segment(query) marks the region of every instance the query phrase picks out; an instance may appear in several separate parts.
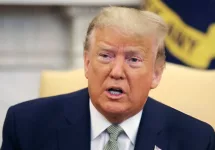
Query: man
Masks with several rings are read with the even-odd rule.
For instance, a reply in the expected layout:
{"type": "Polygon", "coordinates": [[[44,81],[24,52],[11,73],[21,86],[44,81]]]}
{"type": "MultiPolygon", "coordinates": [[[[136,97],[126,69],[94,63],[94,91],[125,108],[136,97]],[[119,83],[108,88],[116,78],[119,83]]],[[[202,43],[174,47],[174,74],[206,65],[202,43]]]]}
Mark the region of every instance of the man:
{"type": "Polygon", "coordinates": [[[214,147],[214,133],[212,127],[207,124],[162,104],[148,97],[149,91],[158,86],[165,65],[164,38],[167,32],[167,26],[160,17],[152,13],[131,8],[115,7],[109,7],[103,9],[93,20],[89,26],[85,42],[84,51],[84,59],[85,75],[88,80],[88,88],[73,93],[57,96],[39,99],[27,102],[11,107],[8,111],[5,121],[3,132],[3,139],[2,150],[85,150],[89,149],[94,150],[190,150],[212,150],[214,147]]]}

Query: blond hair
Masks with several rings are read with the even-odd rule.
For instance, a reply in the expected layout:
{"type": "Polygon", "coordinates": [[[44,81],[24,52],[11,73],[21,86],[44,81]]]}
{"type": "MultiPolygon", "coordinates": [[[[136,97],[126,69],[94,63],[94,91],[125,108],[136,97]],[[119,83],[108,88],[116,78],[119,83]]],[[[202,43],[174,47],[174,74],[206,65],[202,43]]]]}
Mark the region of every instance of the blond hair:
{"type": "Polygon", "coordinates": [[[157,44],[158,42],[157,48],[158,46],[157,58],[165,60],[165,58],[164,39],[168,31],[168,28],[166,24],[161,17],[151,12],[137,9],[133,8],[121,7],[114,7],[110,6],[112,7],[107,7],[103,8],[99,14],[92,20],[88,28],[87,33],[84,44],[84,50],[88,50],[90,45],[90,39],[92,38],[92,34],[93,30],[97,27],[101,27],[114,26],[126,32],[130,32],[137,35],[143,36],[147,34],[152,34],[156,36],[157,44]]]}

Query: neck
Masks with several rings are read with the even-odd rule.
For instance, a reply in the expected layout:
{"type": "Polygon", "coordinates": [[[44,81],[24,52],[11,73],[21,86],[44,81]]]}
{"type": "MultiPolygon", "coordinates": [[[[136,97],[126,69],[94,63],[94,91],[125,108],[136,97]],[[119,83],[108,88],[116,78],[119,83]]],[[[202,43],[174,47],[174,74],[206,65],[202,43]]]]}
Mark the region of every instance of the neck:
{"type": "Polygon", "coordinates": [[[130,114],[109,114],[108,112],[108,114],[104,112],[101,112],[101,113],[107,120],[113,124],[119,124],[133,116],[137,114],[139,112],[137,112],[130,114]]]}

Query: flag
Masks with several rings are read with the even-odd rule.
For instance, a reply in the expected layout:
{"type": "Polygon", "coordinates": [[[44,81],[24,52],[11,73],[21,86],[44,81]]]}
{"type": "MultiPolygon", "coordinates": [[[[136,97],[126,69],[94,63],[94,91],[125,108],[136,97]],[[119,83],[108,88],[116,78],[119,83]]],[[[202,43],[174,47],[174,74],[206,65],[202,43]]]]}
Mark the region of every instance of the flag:
{"type": "Polygon", "coordinates": [[[146,10],[152,11],[160,15],[167,23],[169,27],[169,31],[165,41],[167,60],[169,62],[180,64],[195,68],[202,69],[215,69],[215,8],[215,0],[145,0],[144,6],[146,10]]]}

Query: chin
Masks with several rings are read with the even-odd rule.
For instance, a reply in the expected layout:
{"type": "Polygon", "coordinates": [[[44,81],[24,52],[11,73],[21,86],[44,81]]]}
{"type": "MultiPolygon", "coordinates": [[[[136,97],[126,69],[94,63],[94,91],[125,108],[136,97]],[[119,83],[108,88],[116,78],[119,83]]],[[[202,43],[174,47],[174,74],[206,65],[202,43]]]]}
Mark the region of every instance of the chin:
{"type": "Polygon", "coordinates": [[[116,123],[118,124],[122,122],[127,119],[127,112],[126,114],[124,110],[114,109],[106,109],[104,113],[104,115],[108,121],[110,121],[112,123],[116,123]]]}
{"type": "Polygon", "coordinates": [[[103,110],[108,114],[114,115],[118,115],[125,114],[126,113],[128,109],[122,106],[122,104],[115,104],[111,103],[113,104],[108,104],[103,107],[103,110]]]}
{"type": "Polygon", "coordinates": [[[124,113],[125,112],[121,110],[111,109],[106,109],[105,112],[112,115],[119,115],[124,113]]]}

